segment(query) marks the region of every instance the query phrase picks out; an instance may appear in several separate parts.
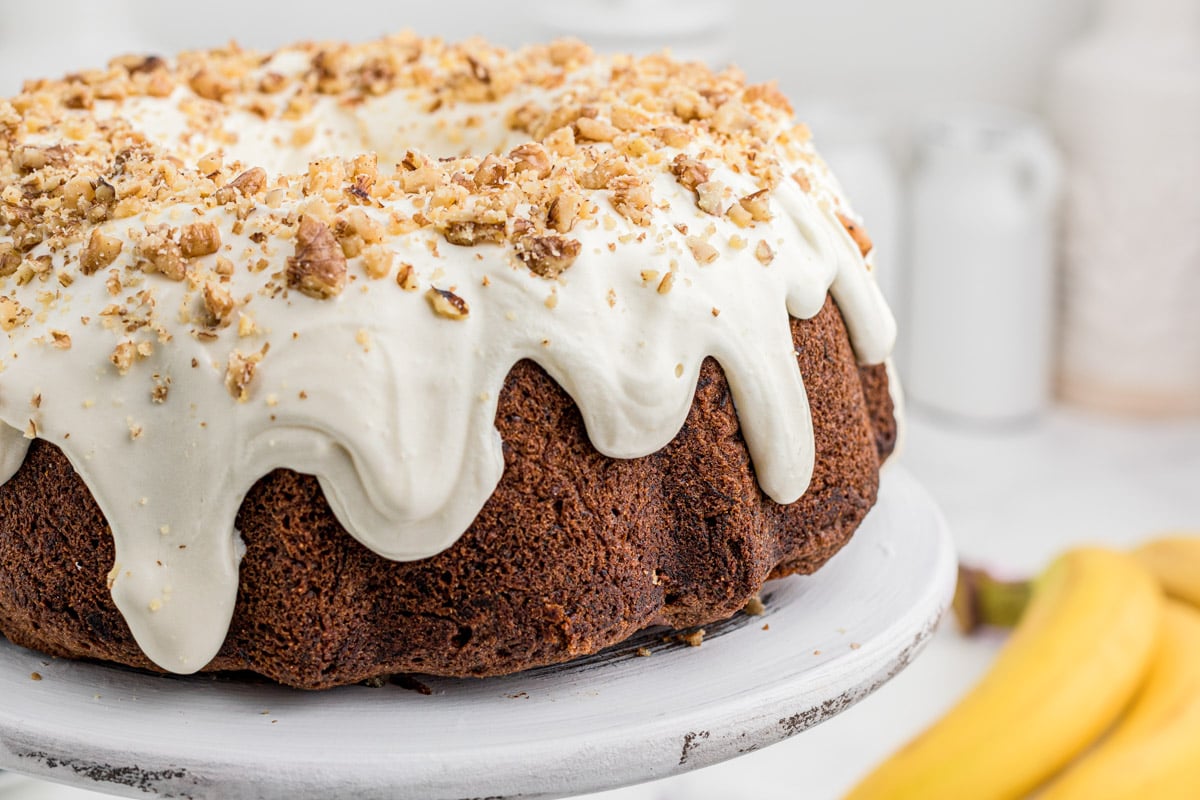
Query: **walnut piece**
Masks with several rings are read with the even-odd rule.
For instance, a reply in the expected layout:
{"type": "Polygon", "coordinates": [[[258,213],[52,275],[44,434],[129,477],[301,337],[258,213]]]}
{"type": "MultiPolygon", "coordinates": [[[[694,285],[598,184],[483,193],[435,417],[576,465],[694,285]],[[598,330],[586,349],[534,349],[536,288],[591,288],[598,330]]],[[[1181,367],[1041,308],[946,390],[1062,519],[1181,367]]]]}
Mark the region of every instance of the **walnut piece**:
{"type": "Polygon", "coordinates": [[[515,243],[517,256],[531,271],[544,278],[555,278],[571,266],[580,253],[581,243],[577,240],[555,235],[538,236],[530,235],[519,238],[515,243]]]}
{"type": "Polygon", "coordinates": [[[123,242],[117,238],[106,236],[98,229],[94,229],[79,257],[80,269],[85,275],[90,275],[111,265],[121,253],[123,248],[123,242]]]}
{"type": "Polygon", "coordinates": [[[681,153],[676,156],[671,165],[671,171],[681,185],[688,189],[695,191],[698,186],[709,181],[711,174],[711,169],[702,162],[685,154],[681,153]]]}
{"type": "Polygon", "coordinates": [[[652,199],[650,189],[641,179],[634,175],[626,175],[614,178],[610,185],[613,191],[611,202],[616,211],[636,225],[645,227],[650,225],[652,220],[652,199]]]}
{"type": "Polygon", "coordinates": [[[769,191],[764,189],[739,199],[738,205],[748,213],[754,221],[763,222],[769,221],[772,217],[769,206],[769,191]]]}
{"type": "Polygon", "coordinates": [[[714,216],[723,216],[726,208],[724,199],[725,187],[721,182],[712,180],[696,185],[696,191],[698,198],[697,205],[704,211],[714,216]]]}
{"type": "Polygon", "coordinates": [[[288,259],[286,273],[288,286],[316,299],[326,299],[340,294],[345,286],[347,269],[345,255],[329,227],[315,218],[308,215],[301,217],[296,237],[295,255],[288,259]]]}
{"type": "Polygon", "coordinates": [[[445,318],[458,321],[465,320],[469,315],[469,306],[464,299],[450,291],[442,290],[432,286],[426,293],[426,297],[436,314],[445,318]]]}
{"type": "Polygon", "coordinates": [[[221,246],[221,238],[218,226],[214,222],[202,221],[187,225],[182,229],[180,244],[183,256],[189,259],[206,256],[218,252],[221,246]]]}
{"type": "Polygon", "coordinates": [[[583,197],[579,193],[567,191],[557,195],[551,203],[547,216],[547,221],[550,227],[560,233],[570,232],[578,220],[585,205],[583,197]]]}
{"type": "Polygon", "coordinates": [[[8,297],[0,296],[0,330],[11,331],[25,323],[31,315],[31,311],[16,300],[8,297]]]}
{"type": "Polygon", "coordinates": [[[209,324],[223,326],[229,324],[236,304],[232,296],[226,287],[215,281],[207,281],[203,287],[203,301],[209,324]]]}
{"type": "Polygon", "coordinates": [[[249,398],[249,387],[259,366],[267,352],[269,346],[265,344],[262,350],[247,355],[235,350],[231,352],[228,358],[225,376],[225,385],[231,396],[240,402],[246,402],[249,398]]]}
{"type": "Polygon", "coordinates": [[[450,221],[441,227],[441,232],[449,243],[461,246],[473,246],[479,244],[499,244],[505,240],[506,232],[506,223],[493,223],[474,221],[450,221]]]}
{"type": "Polygon", "coordinates": [[[773,250],[765,240],[760,240],[757,245],[755,251],[755,258],[766,267],[775,259],[775,254],[773,250]]]}
{"type": "Polygon", "coordinates": [[[61,330],[54,329],[50,330],[51,340],[51,344],[56,348],[66,350],[71,348],[72,344],[71,336],[66,332],[61,330]]]}
{"type": "Polygon", "coordinates": [[[143,271],[160,273],[169,279],[177,281],[181,280],[186,276],[187,266],[180,244],[175,237],[176,231],[165,224],[145,228],[145,233],[138,243],[136,249],[137,255],[143,260],[139,263],[143,271]]]}
{"type": "Polygon", "coordinates": [[[720,254],[716,248],[703,239],[695,236],[688,236],[685,241],[696,260],[699,264],[709,264],[716,260],[720,254]]]}
{"type": "Polygon", "coordinates": [[[259,167],[254,167],[242,173],[216,192],[215,198],[217,203],[223,205],[235,201],[239,195],[247,197],[256,196],[267,184],[267,174],[265,170],[259,167]]]}
{"type": "Polygon", "coordinates": [[[548,176],[553,165],[548,152],[542,144],[535,142],[531,142],[517,147],[509,153],[509,157],[515,162],[514,167],[516,172],[533,171],[538,179],[548,176]]]}
{"type": "Polygon", "coordinates": [[[411,263],[402,262],[398,270],[396,282],[404,291],[414,291],[419,288],[419,282],[416,275],[414,267],[411,263]]]}

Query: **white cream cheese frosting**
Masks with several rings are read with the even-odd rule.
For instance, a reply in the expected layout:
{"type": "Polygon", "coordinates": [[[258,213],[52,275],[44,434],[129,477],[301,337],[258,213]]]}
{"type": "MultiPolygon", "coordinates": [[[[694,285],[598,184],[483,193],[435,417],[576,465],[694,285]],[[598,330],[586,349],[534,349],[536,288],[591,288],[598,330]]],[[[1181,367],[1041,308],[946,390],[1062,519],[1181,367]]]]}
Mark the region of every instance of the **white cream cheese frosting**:
{"type": "Polygon", "coordinates": [[[633,458],[656,452],[677,434],[691,405],[702,360],[712,355],[725,370],[760,486],[776,502],[792,503],[807,490],[815,454],[811,416],[791,337],[790,318],[811,318],[832,294],[861,363],[884,361],[895,337],[894,323],[847,223],[850,212],[827,171],[775,95],[663,59],[605,61],[575,46],[566,58],[552,46],[510,55],[475,43],[456,47],[401,37],[341,50],[342,72],[323,63],[325,48],[307,45],[264,57],[239,52],[183,56],[177,64],[126,62],[105,73],[35,87],[0,109],[8,158],[0,239],[0,482],[15,474],[33,437],[59,446],[89,488],[111,527],[117,557],[109,579],[114,600],[146,655],[165,670],[188,674],[206,666],[225,638],[237,594],[241,544],[234,520],[245,493],[263,475],[280,466],[316,475],[336,517],[351,535],[384,558],[423,559],[448,547],[466,530],[497,484],[505,467],[494,415],[505,377],[520,359],[535,360],[578,404],[594,447],[608,457],[633,458]],[[527,142],[540,123],[552,162],[546,192],[531,188],[520,156],[483,160],[527,142]],[[407,52],[380,86],[306,86],[366,72],[372,56],[407,52]],[[343,265],[339,286],[301,272],[343,265]],[[680,173],[687,163],[703,164],[703,186],[680,173]],[[476,244],[455,244],[478,222],[485,235],[476,244]],[[506,175],[475,191],[490,163],[506,175]],[[317,231],[314,249],[305,249],[304,219],[317,231]],[[82,84],[91,94],[83,109],[70,101],[82,84]],[[155,243],[184,258],[159,263],[155,243]],[[79,200],[68,181],[91,176],[79,200]],[[697,74],[708,76],[708,95],[693,91],[697,74]],[[552,126],[563,107],[583,114],[552,126]],[[489,87],[513,69],[503,94],[489,87]],[[324,253],[336,234],[340,253],[324,253]],[[562,193],[579,202],[554,205],[562,193]]]}

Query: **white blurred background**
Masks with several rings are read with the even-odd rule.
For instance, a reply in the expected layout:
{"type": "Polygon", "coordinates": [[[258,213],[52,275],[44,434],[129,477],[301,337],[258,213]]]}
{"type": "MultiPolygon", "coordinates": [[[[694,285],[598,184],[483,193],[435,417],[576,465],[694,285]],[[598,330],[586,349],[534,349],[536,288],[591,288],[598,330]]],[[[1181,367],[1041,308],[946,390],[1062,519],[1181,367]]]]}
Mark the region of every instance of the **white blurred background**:
{"type": "MultiPolygon", "coordinates": [[[[402,28],[453,39],[477,34],[510,46],[572,33],[602,48],[645,51],[670,46],[677,55],[739,64],[753,81],[776,80],[806,120],[876,241],[877,271],[901,323],[899,362],[913,406],[903,462],[931,489],[946,511],[964,558],[1017,573],[1036,570],[1067,543],[1084,540],[1126,545],[1164,528],[1200,527],[1200,112],[1200,0],[857,0],[770,2],[766,0],[558,0],[526,4],[468,1],[432,3],[292,0],[286,4],[229,0],[59,0],[53,3],[0,3],[0,96],[17,92],[23,79],[99,65],[123,51],[167,53],[237,41],[245,47],[270,48],[298,39],[365,39],[402,28]]],[[[833,797],[952,702],[987,665],[997,641],[962,639],[944,629],[917,664],[864,703],[787,743],[699,773],[611,793],[610,800],[833,797]]],[[[82,797],[44,784],[2,785],[0,798],[82,797]]]]}

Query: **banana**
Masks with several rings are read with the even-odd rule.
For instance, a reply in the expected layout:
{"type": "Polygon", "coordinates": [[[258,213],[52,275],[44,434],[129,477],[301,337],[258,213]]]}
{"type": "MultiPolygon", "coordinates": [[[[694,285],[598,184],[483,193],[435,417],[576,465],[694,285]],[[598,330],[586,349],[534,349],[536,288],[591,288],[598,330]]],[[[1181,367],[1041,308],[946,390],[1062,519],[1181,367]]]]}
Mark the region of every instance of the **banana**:
{"type": "Polygon", "coordinates": [[[1095,548],[1078,548],[1061,555],[1034,583],[1030,602],[1018,626],[986,676],[948,714],[882,764],[848,795],[847,800],[918,800],[1013,798],[1027,793],[1067,764],[1105,731],[1127,705],[1144,678],[1156,646],[1164,602],[1161,588],[1149,573],[1131,556],[1095,548]]]}
{"type": "Polygon", "coordinates": [[[1120,721],[1110,736],[1046,788],[1039,800],[1167,800],[1200,797],[1200,610],[1173,600],[1167,602],[1159,646],[1146,682],[1126,716],[1120,721]]]}
{"type": "Polygon", "coordinates": [[[1134,551],[1134,555],[1156,576],[1169,596],[1200,608],[1200,532],[1191,535],[1183,534],[1164,537],[1143,544],[1134,551]]]}

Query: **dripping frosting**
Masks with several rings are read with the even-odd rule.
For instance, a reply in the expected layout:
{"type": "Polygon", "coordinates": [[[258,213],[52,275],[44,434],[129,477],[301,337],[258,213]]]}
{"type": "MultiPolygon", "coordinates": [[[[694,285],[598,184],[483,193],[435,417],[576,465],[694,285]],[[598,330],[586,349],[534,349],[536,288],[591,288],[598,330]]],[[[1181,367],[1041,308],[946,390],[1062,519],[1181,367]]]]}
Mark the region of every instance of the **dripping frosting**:
{"type": "Polygon", "coordinates": [[[702,361],[711,355],[725,371],[761,489],[779,503],[795,502],[808,487],[815,451],[807,397],[792,345],[789,318],[812,318],[832,294],[861,363],[886,359],[895,325],[845,220],[850,213],[836,184],[774,91],[662,58],[604,60],[569,42],[510,54],[476,43],[452,46],[403,36],[356,47],[296,47],[265,57],[238,51],[182,55],[177,63],[132,60],[63,82],[41,82],[0,108],[6,158],[0,239],[0,323],[5,331],[0,400],[0,481],[16,473],[31,437],[60,447],[99,503],[116,543],[111,593],[143,651],[163,669],[186,674],[203,668],[221,647],[233,611],[242,547],[234,520],[246,491],[272,468],[315,474],[336,518],[354,538],[385,558],[425,559],[450,546],[467,529],[500,480],[504,462],[494,414],[507,373],[520,359],[534,360],[575,400],[598,452],[629,459],[657,452],[678,433],[691,406],[702,361]],[[175,252],[188,235],[198,239],[182,263],[175,252]],[[547,148],[518,151],[534,137],[547,148]]]}

